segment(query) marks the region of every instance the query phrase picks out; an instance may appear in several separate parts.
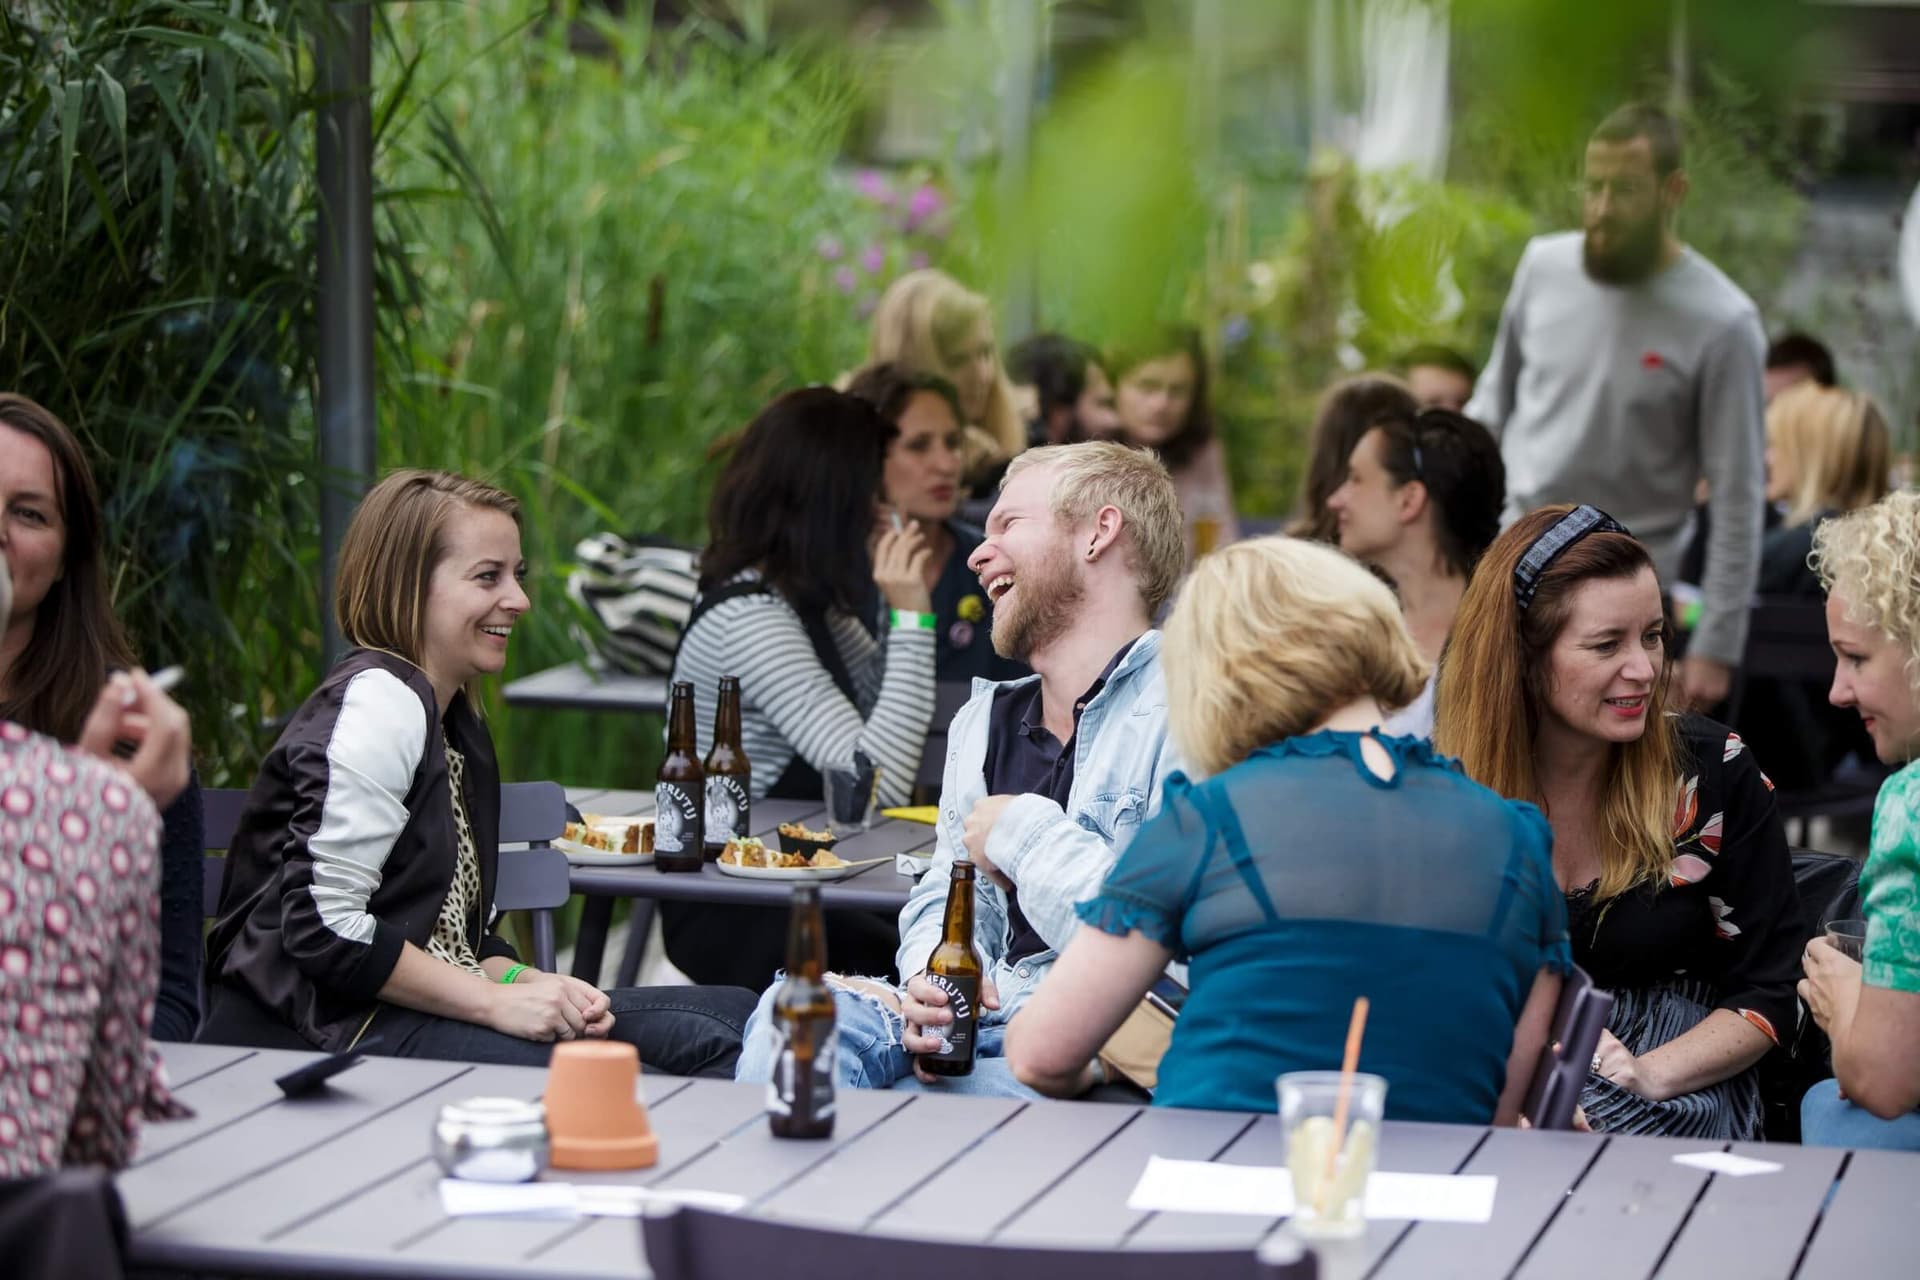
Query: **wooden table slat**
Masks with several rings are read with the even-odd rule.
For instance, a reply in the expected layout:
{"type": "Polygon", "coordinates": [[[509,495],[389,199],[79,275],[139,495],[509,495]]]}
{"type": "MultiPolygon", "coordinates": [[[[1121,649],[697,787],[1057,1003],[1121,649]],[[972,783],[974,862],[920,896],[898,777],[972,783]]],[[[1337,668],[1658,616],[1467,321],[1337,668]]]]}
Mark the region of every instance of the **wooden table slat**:
{"type": "Polygon", "coordinates": [[[155,1046],[164,1068],[170,1087],[177,1089],[200,1078],[233,1065],[251,1055],[255,1051],[245,1047],[183,1042],[156,1042],[155,1046]]]}
{"type": "Polygon", "coordinates": [[[911,1191],[932,1179],[945,1187],[942,1170],[986,1135],[1024,1107],[1019,1100],[1000,1098],[969,1098],[922,1092],[911,1105],[897,1111],[791,1183],[761,1207],[762,1216],[857,1231],[911,1191]]]}
{"type": "Polygon", "coordinates": [[[1738,1276],[1742,1280],[1789,1280],[1800,1251],[1818,1217],[1845,1153],[1834,1149],[1804,1148],[1795,1145],[1750,1143],[1732,1146],[1733,1153],[1783,1164],[1781,1172],[1742,1177],[1714,1176],[1656,1275],[1672,1280],[1708,1275],[1738,1276]]]}
{"type": "Polygon", "coordinates": [[[950,1234],[956,1239],[977,1239],[983,1227],[1004,1223],[1016,1216],[1038,1195],[1065,1176],[1139,1114],[1139,1108],[1121,1105],[1049,1101],[1028,1103],[1015,1116],[941,1168],[929,1171],[920,1181],[898,1188],[910,1192],[925,1186],[931,1176],[967,1188],[965,1214],[926,1213],[925,1203],[910,1195],[869,1224],[870,1232],[918,1238],[950,1234]]]}
{"type": "Polygon", "coordinates": [[[1914,1226],[1920,1211],[1920,1158],[1910,1153],[1859,1150],[1849,1153],[1843,1177],[1818,1226],[1797,1274],[1803,1280],[1843,1277],[1847,1280],[1909,1280],[1916,1272],[1914,1226]]]}
{"type": "MultiPolygon", "coordinates": [[[[228,1123],[209,1129],[203,1122],[181,1121],[196,1126],[197,1134],[155,1154],[121,1175],[117,1181],[132,1225],[145,1228],[202,1199],[250,1179],[367,1122],[418,1095],[472,1069],[464,1063],[384,1058],[336,1076],[328,1089],[296,1100],[282,1100],[271,1079],[312,1056],[263,1052],[200,1083],[221,1082],[220,1098],[230,1090],[235,1101],[221,1105],[241,1118],[271,1110],[271,1123],[228,1123]]],[[[185,1093],[190,1106],[203,1090],[190,1086],[185,1093]]]]}
{"type": "MultiPolygon", "coordinates": [[[[1385,1124],[1380,1132],[1377,1168],[1410,1173],[1457,1173],[1484,1140],[1489,1131],[1477,1127],[1415,1122],[1385,1124]]],[[[1314,1244],[1320,1260],[1320,1280],[1361,1280],[1416,1224],[1402,1220],[1377,1220],[1368,1222],[1364,1234],[1357,1240],[1314,1244]]]]}
{"type": "MultiPolygon", "coordinates": [[[[1143,1248],[1206,1247],[1251,1247],[1264,1238],[1282,1218],[1278,1212],[1269,1217],[1229,1213],[1154,1213],[1127,1241],[1129,1247],[1143,1248]]],[[[1283,1163],[1283,1144],[1277,1114],[1260,1116],[1214,1159],[1219,1163],[1246,1166],[1276,1166],[1283,1163]]]]}
{"type": "Polygon", "coordinates": [[[1191,1159],[1213,1159],[1255,1121],[1243,1114],[1150,1108],[1141,1109],[1133,1122],[1010,1221],[993,1237],[998,1243],[1032,1245],[1118,1246],[1146,1215],[1127,1208],[1126,1200],[1152,1155],[1191,1159]]]}
{"type": "Polygon", "coordinates": [[[1709,1177],[1705,1172],[1671,1162],[1673,1154],[1715,1149],[1725,1144],[1652,1138],[1612,1137],[1518,1271],[1518,1280],[1575,1280],[1581,1276],[1607,1280],[1649,1275],[1668,1247],[1709,1177]]]}
{"type": "Polygon", "coordinates": [[[1494,1128],[1459,1173],[1492,1175],[1499,1178],[1492,1219],[1485,1224],[1427,1222],[1410,1224],[1408,1231],[1370,1280],[1472,1280],[1509,1274],[1531,1246],[1541,1227],[1566,1199],[1566,1189],[1576,1182],[1603,1147],[1592,1135],[1570,1132],[1533,1132],[1494,1128]]]}
{"type": "Polygon", "coordinates": [[[186,1119],[145,1124],[133,1166],[141,1166],[187,1143],[195,1141],[252,1112],[275,1105],[285,1097],[272,1081],[311,1060],[312,1056],[293,1052],[206,1045],[235,1055],[218,1071],[202,1072],[187,1082],[174,1084],[174,1094],[195,1113],[186,1119]]]}

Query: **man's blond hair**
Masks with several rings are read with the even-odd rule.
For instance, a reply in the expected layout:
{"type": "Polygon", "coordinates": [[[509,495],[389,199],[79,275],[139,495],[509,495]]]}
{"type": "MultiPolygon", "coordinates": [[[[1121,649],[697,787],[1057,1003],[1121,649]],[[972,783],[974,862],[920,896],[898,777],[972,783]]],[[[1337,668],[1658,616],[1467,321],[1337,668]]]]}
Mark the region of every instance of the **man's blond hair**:
{"type": "Polygon", "coordinates": [[[1056,518],[1071,526],[1091,518],[1108,505],[1122,513],[1121,549],[1134,576],[1149,616],[1156,614],[1175,588],[1185,567],[1186,550],[1182,515],[1176,488],[1166,467],[1153,453],[1106,440],[1029,449],[1011,461],[1002,486],[1024,471],[1045,466],[1054,469],[1048,504],[1056,518]]]}

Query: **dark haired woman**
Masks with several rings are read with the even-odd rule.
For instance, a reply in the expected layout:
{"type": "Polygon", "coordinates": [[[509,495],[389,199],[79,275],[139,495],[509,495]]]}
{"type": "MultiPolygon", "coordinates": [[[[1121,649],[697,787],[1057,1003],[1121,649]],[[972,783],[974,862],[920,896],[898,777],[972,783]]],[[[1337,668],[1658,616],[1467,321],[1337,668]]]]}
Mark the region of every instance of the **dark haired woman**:
{"type": "Polygon", "coordinates": [[[1334,383],[1323,391],[1315,409],[1306,470],[1303,476],[1298,509],[1286,531],[1289,535],[1336,544],[1339,540],[1339,517],[1328,505],[1331,496],[1346,482],[1350,459],[1361,438],[1378,422],[1389,417],[1408,418],[1420,412],[1418,403],[1405,382],[1387,374],[1363,374],[1334,383]]]}
{"type": "Polygon", "coordinates": [[[676,1075],[730,1075],[753,995],[724,989],[599,990],[583,980],[524,965],[495,929],[500,783],[491,737],[474,708],[477,681],[502,670],[513,629],[527,608],[517,500],[493,486],[446,472],[403,470],[382,479],[359,504],[342,541],[334,599],[340,631],[353,646],[300,707],[261,767],[227,856],[219,916],[209,934],[210,1006],[200,1039],[221,1043],[545,1066],[554,1040],[610,1037],[634,1044],[646,1066],[676,1075]]]}
{"type": "Polygon", "coordinates": [[[1510,798],[1539,804],[1553,829],[1553,871],[1567,897],[1574,960],[1616,1000],[1581,1102],[1597,1131],[1748,1141],[1760,1137],[1761,1109],[1755,1066],[1795,1023],[1800,913],[1789,853],[1770,784],[1741,739],[1706,718],[1668,714],[1670,679],[1662,595],[1650,553],[1622,527],[1592,507],[1555,506],[1525,515],[1493,542],[1476,569],[1456,617],[1437,685],[1435,747],[1460,761],[1470,777],[1510,798]]]}
{"type": "MultiPolygon", "coordinates": [[[[710,542],[700,558],[700,593],[685,629],[672,675],[695,685],[702,752],[707,751],[719,679],[730,674],[741,681],[742,743],[753,767],[752,798],[821,800],[823,770],[848,767],[860,751],[879,766],[878,802],[886,806],[908,802],[935,704],[936,623],[928,581],[930,551],[918,520],[887,527],[869,548],[887,450],[897,432],[867,400],[821,386],[790,391],[769,403],[743,432],[716,486],[709,513],[710,542]],[[888,609],[888,627],[877,641],[860,620],[876,584],[888,609]]],[[[695,981],[764,988],[783,957],[786,911],[663,901],[661,915],[669,958],[695,981]]],[[[889,973],[898,937],[891,921],[839,911],[828,917],[830,962],[840,972],[889,973]]]]}
{"type": "MultiPolygon", "coordinates": [[[[75,741],[109,673],[139,665],[110,604],[104,565],[102,508],[92,472],[78,439],[55,415],[24,396],[0,392],[0,544],[12,573],[14,595],[0,643],[0,717],[68,744],[75,741]]],[[[151,1032],[156,1040],[191,1040],[199,1019],[202,958],[203,803],[197,782],[191,782],[165,810],[161,860],[161,978],[151,1032]]]]}
{"type": "MultiPolygon", "coordinates": [[[[896,430],[885,456],[880,494],[884,509],[874,537],[888,531],[893,514],[918,526],[929,551],[924,576],[935,621],[937,680],[964,682],[976,677],[1000,680],[1031,674],[1025,666],[999,656],[991,644],[992,610],[980,583],[966,564],[985,536],[981,530],[955,518],[961,500],[962,434],[960,401],[953,385],[934,375],[914,374],[889,361],[858,370],[845,389],[848,394],[870,402],[896,430]]],[[[863,614],[875,635],[885,631],[889,606],[875,586],[863,614]]]]}
{"type": "Polygon", "coordinates": [[[1238,539],[1238,524],[1223,451],[1215,434],[1205,353],[1197,331],[1180,328],[1166,333],[1160,342],[1115,353],[1108,366],[1116,373],[1116,407],[1124,442],[1157,451],[1173,477],[1187,525],[1190,554],[1199,554],[1238,539]]]}

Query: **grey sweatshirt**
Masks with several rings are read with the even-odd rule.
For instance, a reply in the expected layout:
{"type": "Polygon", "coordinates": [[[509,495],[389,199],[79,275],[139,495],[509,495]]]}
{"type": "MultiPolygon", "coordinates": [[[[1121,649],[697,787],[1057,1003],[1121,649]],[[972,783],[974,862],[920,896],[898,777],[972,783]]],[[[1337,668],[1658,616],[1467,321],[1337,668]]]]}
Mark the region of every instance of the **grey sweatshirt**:
{"type": "Polygon", "coordinates": [[[1691,249],[1648,281],[1625,287],[1602,285],[1585,274],[1580,232],[1538,236],[1525,248],[1503,311],[1492,353],[1466,411],[1499,438],[1507,475],[1506,522],[1547,503],[1590,502],[1623,522],[1653,552],[1664,586],[1673,584],[1697,481],[1703,473],[1710,485],[1711,535],[1705,560],[1703,613],[1688,652],[1737,665],[1743,653],[1750,604],[1757,578],[1764,495],[1764,334],[1754,302],[1720,270],[1691,249]]]}

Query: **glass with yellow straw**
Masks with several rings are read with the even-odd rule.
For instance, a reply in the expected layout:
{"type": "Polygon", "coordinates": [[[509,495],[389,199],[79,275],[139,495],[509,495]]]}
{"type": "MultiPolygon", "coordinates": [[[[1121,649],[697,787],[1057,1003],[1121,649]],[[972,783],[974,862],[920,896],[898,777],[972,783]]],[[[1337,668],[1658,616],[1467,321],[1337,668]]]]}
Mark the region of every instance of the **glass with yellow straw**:
{"type": "Polygon", "coordinates": [[[1294,1208],[1288,1227],[1301,1237],[1327,1239],[1356,1237],[1364,1232],[1366,1183],[1374,1168],[1387,1084],[1382,1077],[1356,1072],[1368,1004],[1365,996],[1355,1002],[1341,1072],[1292,1072],[1278,1077],[1277,1088],[1281,1126],[1294,1197],[1294,1208]]]}

